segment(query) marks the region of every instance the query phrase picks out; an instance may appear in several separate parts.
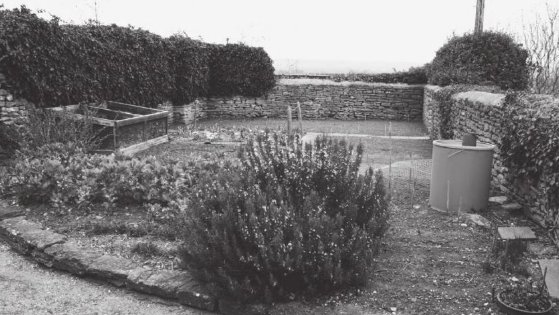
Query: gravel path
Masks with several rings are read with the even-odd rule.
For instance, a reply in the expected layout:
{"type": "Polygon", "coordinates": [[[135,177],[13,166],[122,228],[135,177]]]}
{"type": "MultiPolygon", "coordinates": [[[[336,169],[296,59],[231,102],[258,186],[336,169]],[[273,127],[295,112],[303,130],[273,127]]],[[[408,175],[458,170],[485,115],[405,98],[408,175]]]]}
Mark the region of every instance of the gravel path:
{"type": "Polygon", "coordinates": [[[160,299],[84,279],[79,278],[63,273],[44,268],[12,251],[4,242],[0,240],[0,314],[124,314],[211,314],[182,306],[178,304],[160,299]]]}

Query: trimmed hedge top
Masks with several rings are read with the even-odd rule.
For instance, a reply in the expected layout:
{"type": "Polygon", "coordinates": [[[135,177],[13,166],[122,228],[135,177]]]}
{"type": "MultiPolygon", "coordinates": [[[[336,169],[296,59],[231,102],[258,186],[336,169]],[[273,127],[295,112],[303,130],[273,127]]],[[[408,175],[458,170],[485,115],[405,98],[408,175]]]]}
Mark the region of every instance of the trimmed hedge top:
{"type": "Polygon", "coordinates": [[[342,74],[332,75],[331,77],[333,80],[338,82],[343,81],[360,81],[374,83],[395,83],[418,84],[426,84],[427,82],[426,65],[421,67],[412,67],[405,71],[401,71],[390,73],[367,74],[359,73],[342,74]]]}
{"type": "Polygon", "coordinates": [[[528,85],[528,67],[527,62],[528,52],[519,45],[507,34],[495,32],[485,32],[480,34],[469,34],[459,37],[453,37],[442,47],[437,51],[436,56],[429,67],[428,75],[429,83],[444,86],[452,84],[463,84],[496,85],[504,89],[524,90],[528,85]]]}
{"type": "Polygon", "coordinates": [[[233,95],[260,96],[275,85],[274,69],[272,65],[272,61],[266,52],[261,48],[250,47],[243,44],[229,44],[225,45],[216,45],[211,48],[210,79],[210,95],[221,96],[233,95]]]}
{"type": "Polygon", "coordinates": [[[96,100],[114,100],[152,107],[169,100],[178,105],[192,102],[197,96],[207,96],[210,85],[210,77],[224,76],[226,83],[210,90],[219,95],[241,94],[247,96],[261,95],[274,85],[272,61],[263,49],[239,45],[211,45],[195,41],[185,36],[175,36],[164,38],[144,30],[112,25],[61,25],[56,18],[46,22],[25,7],[13,10],[0,10],[0,73],[5,74],[12,92],[42,107],[58,106],[96,100]],[[216,73],[212,75],[211,65],[216,65],[216,73]]]}

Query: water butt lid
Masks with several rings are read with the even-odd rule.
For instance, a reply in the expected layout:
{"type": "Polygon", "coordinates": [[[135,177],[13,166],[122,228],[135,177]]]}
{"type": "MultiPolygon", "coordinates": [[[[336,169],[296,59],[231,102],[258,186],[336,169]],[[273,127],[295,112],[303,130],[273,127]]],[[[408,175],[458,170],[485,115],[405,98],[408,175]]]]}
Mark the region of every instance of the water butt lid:
{"type": "Polygon", "coordinates": [[[484,143],[476,143],[476,146],[468,146],[463,145],[461,140],[436,140],[432,142],[434,146],[447,148],[454,149],[464,150],[479,151],[490,151],[494,150],[495,146],[496,145],[484,143]]]}

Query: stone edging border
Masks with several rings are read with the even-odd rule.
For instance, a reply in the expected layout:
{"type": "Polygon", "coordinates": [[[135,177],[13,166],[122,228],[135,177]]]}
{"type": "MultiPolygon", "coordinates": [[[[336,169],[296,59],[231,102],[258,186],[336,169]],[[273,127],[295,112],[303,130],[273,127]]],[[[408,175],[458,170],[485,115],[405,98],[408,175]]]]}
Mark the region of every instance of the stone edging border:
{"type": "Polygon", "coordinates": [[[31,257],[43,266],[60,270],[82,277],[89,277],[101,280],[113,285],[175,301],[181,304],[212,312],[236,313],[244,309],[247,313],[260,314],[268,312],[260,305],[246,308],[232,301],[225,299],[220,299],[209,292],[194,279],[187,271],[173,270],[154,270],[144,267],[139,267],[128,259],[105,254],[95,251],[81,248],[74,242],[63,235],[44,229],[41,224],[26,219],[21,210],[16,207],[5,208],[0,205],[0,239],[4,240],[18,253],[31,257]]]}

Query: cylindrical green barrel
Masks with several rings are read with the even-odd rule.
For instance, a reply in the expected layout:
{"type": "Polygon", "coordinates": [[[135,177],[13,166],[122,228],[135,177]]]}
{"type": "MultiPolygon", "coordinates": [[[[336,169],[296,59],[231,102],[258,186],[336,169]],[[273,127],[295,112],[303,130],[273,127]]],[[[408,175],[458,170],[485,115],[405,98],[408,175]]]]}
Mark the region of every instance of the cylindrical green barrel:
{"type": "Polygon", "coordinates": [[[479,143],[475,146],[463,146],[460,140],[434,140],[433,144],[431,184],[430,189],[430,206],[436,210],[448,212],[479,210],[487,208],[489,195],[494,145],[479,143]]]}

